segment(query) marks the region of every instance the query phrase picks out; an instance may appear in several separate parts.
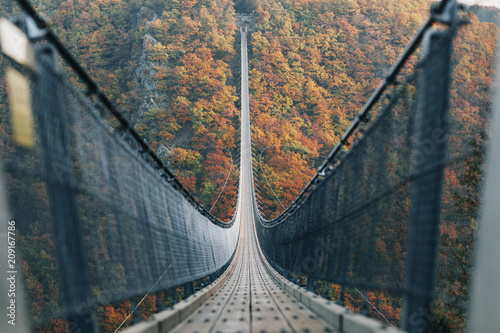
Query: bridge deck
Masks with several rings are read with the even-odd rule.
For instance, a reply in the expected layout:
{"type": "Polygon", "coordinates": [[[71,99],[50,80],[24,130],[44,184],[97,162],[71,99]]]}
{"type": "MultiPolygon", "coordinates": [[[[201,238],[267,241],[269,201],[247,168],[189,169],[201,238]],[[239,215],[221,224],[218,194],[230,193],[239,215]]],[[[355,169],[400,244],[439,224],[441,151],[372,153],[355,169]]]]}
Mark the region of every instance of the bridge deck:
{"type": "Polygon", "coordinates": [[[334,332],[333,328],[319,318],[312,312],[281,288],[269,274],[259,255],[252,223],[252,212],[243,208],[242,215],[242,234],[240,252],[235,268],[228,280],[218,292],[172,330],[172,332],[290,332],[334,332]]]}
{"type": "Polygon", "coordinates": [[[242,39],[241,63],[242,67],[241,157],[240,172],[240,196],[237,219],[241,219],[241,228],[239,252],[236,258],[235,267],[226,283],[207,301],[183,321],[173,328],[172,332],[324,332],[334,332],[334,330],[278,285],[266,268],[260,256],[254,228],[255,212],[253,193],[251,144],[249,110],[248,83],[248,69],[246,28],[241,29],[242,39]]]}

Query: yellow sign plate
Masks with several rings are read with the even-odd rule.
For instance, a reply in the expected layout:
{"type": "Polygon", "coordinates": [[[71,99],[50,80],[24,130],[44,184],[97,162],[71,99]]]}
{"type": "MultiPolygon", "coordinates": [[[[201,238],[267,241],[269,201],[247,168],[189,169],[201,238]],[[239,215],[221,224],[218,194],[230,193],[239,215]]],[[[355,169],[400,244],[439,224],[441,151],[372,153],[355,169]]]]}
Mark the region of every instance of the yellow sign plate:
{"type": "Polygon", "coordinates": [[[31,97],[29,81],[27,78],[12,68],[8,68],[6,74],[6,83],[11,114],[11,120],[15,142],[22,146],[29,148],[32,147],[34,139],[33,130],[34,124],[31,106],[31,97]]]}

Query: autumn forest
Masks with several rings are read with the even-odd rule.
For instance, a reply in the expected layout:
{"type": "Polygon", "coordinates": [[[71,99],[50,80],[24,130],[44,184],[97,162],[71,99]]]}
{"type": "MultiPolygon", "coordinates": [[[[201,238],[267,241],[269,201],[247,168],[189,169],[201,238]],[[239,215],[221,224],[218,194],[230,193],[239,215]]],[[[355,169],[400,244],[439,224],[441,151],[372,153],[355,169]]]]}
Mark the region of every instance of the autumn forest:
{"type": "MultiPolygon", "coordinates": [[[[397,59],[429,14],[429,0],[54,0],[32,0],[38,11],[44,14],[61,40],[155,152],[171,169],[186,188],[209,210],[223,221],[229,221],[234,213],[238,188],[240,80],[239,26],[249,26],[250,106],[255,163],[259,170],[256,178],[261,212],[267,220],[275,217],[294,200],[338,141],[386,72],[397,59]]],[[[452,152],[472,147],[478,152],[461,167],[447,169],[443,201],[465,217],[460,222],[448,220],[442,223],[436,319],[447,332],[462,332],[465,325],[479,197],[481,185],[483,149],[486,140],[498,26],[493,23],[495,17],[500,17],[499,10],[492,7],[474,7],[466,14],[468,23],[461,27],[454,42],[450,116],[457,125],[449,147],[452,152]]],[[[24,259],[23,267],[31,314],[35,322],[44,317],[44,309],[55,306],[60,297],[53,241],[48,233],[47,218],[40,218],[19,230],[24,259]]],[[[98,314],[102,332],[112,332],[128,313],[131,301],[99,306],[98,314]]],[[[0,153],[4,156],[14,153],[4,83],[0,85],[0,153]]],[[[388,294],[368,294],[369,298],[392,323],[398,324],[401,317],[401,303],[388,294]]],[[[9,178],[9,185],[20,201],[30,201],[33,207],[47,205],[44,185],[32,184],[37,197],[28,199],[24,186],[9,178]]],[[[37,327],[37,332],[65,332],[64,320],[54,319],[37,327]]],[[[12,0],[1,0],[0,17],[10,17],[19,11],[12,0]]],[[[144,319],[155,311],[155,297],[149,297],[139,310],[144,319]]],[[[382,244],[387,247],[387,257],[399,255],[393,251],[406,251],[393,244],[382,244]]],[[[182,296],[182,290],[174,290],[161,301],[167,303],[182,296]]],[[[359,304],[347,297],[346,306],[356,310],[359,304]]],[[[0,58],[0,73],[2,77],[8,62],[0,58]]],[[[70,77],[77,87],[82,85],[73,73],[70,77]]],[[[338,287],[332,285],[331,298],[335,298],[338,287]]],[[[410,59],[409,67],[416,66],[416,59],[410,59]]]]}

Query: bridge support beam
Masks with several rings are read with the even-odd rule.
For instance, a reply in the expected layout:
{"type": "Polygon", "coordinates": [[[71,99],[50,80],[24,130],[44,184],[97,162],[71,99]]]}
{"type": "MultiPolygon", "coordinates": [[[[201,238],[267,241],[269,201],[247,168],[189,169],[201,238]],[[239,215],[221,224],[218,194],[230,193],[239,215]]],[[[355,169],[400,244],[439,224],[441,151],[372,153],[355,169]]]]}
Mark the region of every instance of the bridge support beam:
{"type": "MultiPolygon", "coordinates": [[[[424,38],[424,65],[419,84],[417,106],[415,158],[411,198],[412,203],[408,255],[406,273],[406,293],[403,310],[403,328],[410,333],[432,332],[434,290],[436,270],[436,256],[440,234],[439,228],[441,195],[444,166],[446,155],[446,116],[448,108],[451,52],[454,26],[445,31],[428,30],[424,38]]],[[[456,1],[450,1],[454,7],[456,13],[456,1]]]]}
{"type": "Polygon", "coordinates": [[[315,289],[317,280],[312,278],[309,278],[308,276],[306,283],[306,290],[313,292],[315,292],[315,289]]]}
{"type": "Polygon", "coordinates": [[[69,139],[67,124],[65,120],[63,83],[57,72],[56,65],[57,61],[55,49],[49,45],[43,45],[36,49],[36,57],[38,73],[34,82],[34,109],[39,125],[38,126],[44,163],[47,190],[50,203],[50,209],[54,227],[54,234],[59,263],[60,274],[69,329],[73,332],[97,332],[97,326],[93,309],[95,304],[92,298],[91,285],[87,269],[83,235],[76,195],[76,180],[70,156],[69,139]]]}
{"type": "Polygon", "coordinates": [[[217,272],[210,274],[209,279],[209,284],[213,283],[213,282],[221,275],[217,272]]]}
{"type": "Polygon", "coordinates": [[[193,282],[189,282],[184,284],[183,289],[184,291],[183,298],[186,298],[194,294],[194,284],[193,282]]]}

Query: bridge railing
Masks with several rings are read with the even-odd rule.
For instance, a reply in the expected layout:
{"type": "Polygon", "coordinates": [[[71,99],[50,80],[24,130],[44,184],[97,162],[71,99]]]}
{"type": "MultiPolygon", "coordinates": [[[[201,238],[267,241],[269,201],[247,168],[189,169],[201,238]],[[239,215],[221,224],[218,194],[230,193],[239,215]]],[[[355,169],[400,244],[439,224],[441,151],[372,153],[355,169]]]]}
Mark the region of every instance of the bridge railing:
{"type": "Polygon", "coordinates": [[[376,90],[317,173],[295,201],[278,217],[269,221],[260,216],[257,230],[259,242],[268,261],[286,277],[296,280],[307,276],[307,287],[330,297],[336,297],[339,303],[353,305],[365,313],[373,313],[388,325],[399,324],[410,332],[430,332],[434,313],[433,305],[438,247],[440,243],[440,221],[443,225],[468,223],[467,217],[459,212],[451,188],[449,173],[463,173],[466,161],[478,152],[469,144],[470,138],[461,137],[463,124],[448,115],[451,48],[453,37],[460,21],[456,1],[444,1],[445,6],[434,7],[432,15],[376,90]],[[401,322],[398,314],[390,316],[382,313],[368,299],[367,292],[383,292],[392,300],[390,305],[397,313],[402,307],[401,322]],[[339,291],[318,290],[317,280],[341,286],[339,291]],[[445,29],[431,29],[436,21],[448,25],[445,29]]]}
{"type": "MultiPolygon", "coordinates": [[[[32,105],[35,121],[34,142],[30,148],[20,147],[10,141],[14,136],[6,136],[2,152],[2,160],[13,217],[16,221],[24,258],[27,263],[27,289],[40,288],[40,299],[30,300],[33,326],[46,325],[54,318],[65,318],[71,330],[91,332],[96,329],[95,310],[96,306],[154,294],[172,287],[185,285],[184,294],[192,293],[192,282],[221,274],[233,257],[238,242],[239,224],[234,217],[230,223],[223,223],[207,211],[180,183],[105,96],[26,1],[18,1],[26,12],[18,18],[28,37],[49,41],[28,46],[33,50],[34,58],[29,69],[20,70],[31,77],[32,105]],[[57,65],[60,55],[83,82],[84,89],[77,88],[57,65]],[[32,244],[26,244],[27,234],[37,242],[32,244]]],[[[11,68],[11,81],[23,80],[18,71],[11,68]]]]}

